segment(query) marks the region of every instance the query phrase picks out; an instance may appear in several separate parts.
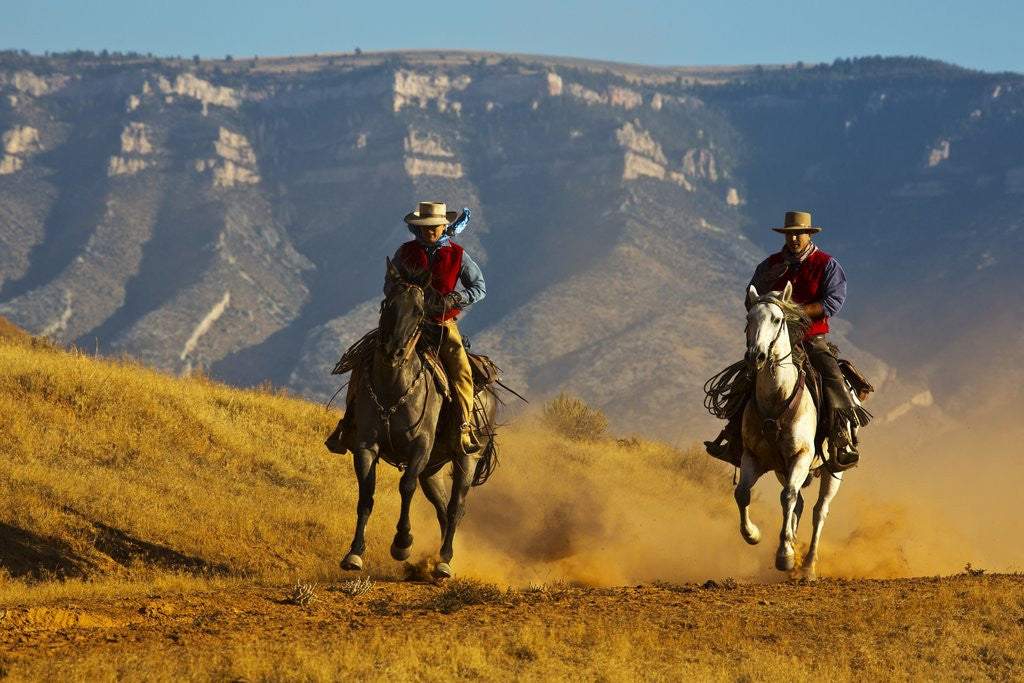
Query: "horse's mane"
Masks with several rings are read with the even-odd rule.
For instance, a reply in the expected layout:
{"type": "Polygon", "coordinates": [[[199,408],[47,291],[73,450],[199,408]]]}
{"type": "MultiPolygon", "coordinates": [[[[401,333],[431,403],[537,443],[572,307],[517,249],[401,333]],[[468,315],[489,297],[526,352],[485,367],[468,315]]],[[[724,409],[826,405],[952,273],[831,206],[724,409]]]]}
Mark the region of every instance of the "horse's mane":
{"type": "Polygon", "coordinates": [[[778,292],[770,292],[758,297],[752,304],[756,305],[762,303],[769,303],[777,305],[782,311],[787,328],[791,348],[795,358],[802,361],[803,355],[802,342],[813,323],[801,305],[791,300],[783,300],[778,292]]]}
{"type": "Polygon", "coordinates": [[[399,268],[402,280],[427,290],[431,288],[431,282],[432,276],[430,270],[424,267],[417,265],[410,266],[403,264],[399,268]]]}

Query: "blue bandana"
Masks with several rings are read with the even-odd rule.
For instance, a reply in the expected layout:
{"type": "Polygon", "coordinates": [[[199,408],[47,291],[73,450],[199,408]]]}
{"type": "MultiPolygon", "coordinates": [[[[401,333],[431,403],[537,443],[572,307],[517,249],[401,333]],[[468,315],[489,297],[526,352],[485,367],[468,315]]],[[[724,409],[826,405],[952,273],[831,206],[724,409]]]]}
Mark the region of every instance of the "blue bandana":
{"type": "Polygon", "coordinates": [[[425,241],[422,237],[418,226],[407,225],[410,232],[416,237],[416,241],[426,247],[442,247],[446,245],[450,242],[451,237],[459,234],[464,231],[470,222],[471,210],[466,206],[456,220],[446,227],[445,231],[442,235],[436,242],[432,243],[425,241]]]}

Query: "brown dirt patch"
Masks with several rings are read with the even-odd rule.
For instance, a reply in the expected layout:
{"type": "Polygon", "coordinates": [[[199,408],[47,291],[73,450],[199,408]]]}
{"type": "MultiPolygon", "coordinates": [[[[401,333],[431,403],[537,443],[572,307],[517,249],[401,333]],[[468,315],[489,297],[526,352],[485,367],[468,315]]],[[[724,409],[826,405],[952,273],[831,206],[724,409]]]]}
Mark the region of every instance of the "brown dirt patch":
{"type": "Polygon", "coordinates": [[[349,596],[338,583],[316,587],[316,599],[306,607],[288,603],[291,586],[254,584],[191,593],[0,608],[0,676],[77,679],[127,675],[157,680],[190,677],[237,679],[293,678],[319,680],[355,676],[378,678],[562,678],[569,676],[610,679],[700,678],[704,679],[917,678],[1013,678],[1024,664],[1024,575],[963,576],[873,581],[824,580],[810,585],[659,584],[596,590],[557,584],[517,591],[477,583],[473,599],[461,606],[441,597],[446,588],[425,583],[382,582],[363,595],[349,596]]]}

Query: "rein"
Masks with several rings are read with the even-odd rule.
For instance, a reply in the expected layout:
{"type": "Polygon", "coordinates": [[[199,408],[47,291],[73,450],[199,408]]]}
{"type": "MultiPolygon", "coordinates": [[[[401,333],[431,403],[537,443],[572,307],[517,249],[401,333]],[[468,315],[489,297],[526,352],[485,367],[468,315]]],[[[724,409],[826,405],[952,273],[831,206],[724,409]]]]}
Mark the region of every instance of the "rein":
{"type": "Polygon", "coordinates": [[[761,434],[772,443],[777,442],[784,424],[792,420],[795,416],[802,395],[805,389],[805,377],[803,372],[799,372],[797,384],[778,415],[774,417],[765,417],[758,406],[755,399],[754,406],[762,420],[761,434]]]}
{"type": "MultiPolygon", "coordinates": [[[[374,390],[371,369],[371,359],[367,358],[363,374],[368,392],[382,423],[383,431],[387,444],[388,451],[393,454],[394,450],[391,434],[390,420],[401,407],[406,404],[422,381],[427,372],[426,364],[421,364],[420,370],[412,383],[398,400],[386,408],[374,390]]],[[[421,312],[419,321],[416,326],[414,331],[404,345],[401,359],[395,367],[397,371],[401,371],[405,364],[415,351],[416,346],[421,337],[424,318],[421,312]]],[[[421,422],[426,411],[426,407],[429,397],[429,393],[424,396],[423,409],[420,417],[416,424],[411,427],[406,431],[411,431],[421,422]]],[[[416,286],[406,283],[401,283],[406,292],[416,286]]],[[[376,350],[380,351],[383,345],[382,338],[378,337],[376,350]]],[[[405,469],[405,465],[393,463],[400,471],[405,469]]]]}
{"type": "MultiPolygon", "coordinates": [[[[776,359],[773,352],[774,348],[780,337],[784,329],[787,329],[787,323],[785,317],[785,311],[780,307],[782,314],[782,321],[774,337],[768,347],[768,368],[773,379],[776,375],[776,369],[781,366],[783,361],[793,356],[794,346],[791,344],[790,350],[786,355],[776,359]]],[[[770,299],[763,301],[757,303],[769,303],[779,305],[774,301],[770,299]]]]}
{"type": "MultiPolygon", "coordinates": [[[[754,406],[762,420],[761,432],[763,436],[773,444],[777,442],[784,424],[792,420],[795,416],[798,405],[806,385],[804,372],[797,367],[798,378],[797,383],[791,394],[778,414],[773,417],[765,417],[754,400],[754,406]]],[[[774,358],[774,348],[787,324],[785,317],[785,311],[780,307],[783,318],[775,335],[768,347],[768,354],[767,369],[773,379],[777,376],[776,372],[786,359],[792,357],[794,348],[791,344],[790,352],[779,358],[774,358]]],[[[770,298],[759,302],[779,305],[770,298]]]]}

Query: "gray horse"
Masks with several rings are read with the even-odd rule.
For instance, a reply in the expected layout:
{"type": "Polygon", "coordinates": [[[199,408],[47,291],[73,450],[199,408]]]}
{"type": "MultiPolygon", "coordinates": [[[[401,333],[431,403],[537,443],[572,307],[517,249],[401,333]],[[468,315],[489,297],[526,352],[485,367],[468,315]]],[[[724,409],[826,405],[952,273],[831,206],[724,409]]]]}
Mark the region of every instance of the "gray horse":
{"type": "Polygon", "coordinates": [[[453,453],[449,439],[437,439],[439,425],[445,425],[448,407],[427,366],[415,348],[429,323],[425,318],[427,303],[435,298],[428,271],[402,272],[388,260],[387,267],[393,284],[386,294],[380,317],[378,341],[371,362],[351,379],[357,383],[354,405],[356,428],[354,466],[359,488],[356,529],[349,553],[341,562],[342,569],[360,570],[365,549],[365,527],[373,508],[377,463],[380,457],[403,472],[400,480],[401,510],[390,552],[395,561],[407,560],[413,541],[409,516],[411,501],[419,483],[435,508],[442,537],[440,560],[432,571],[437,578],[450,578],[455,531],[464,514],[466,497],[471,486],[483,484],[493,469],[496,398],[490,390],[478,392],[473,419],[483,448],[476,457],[453,453]],[[450,461],[453,465],[451,495],[445,489],[444,468],[450,461]]]}

